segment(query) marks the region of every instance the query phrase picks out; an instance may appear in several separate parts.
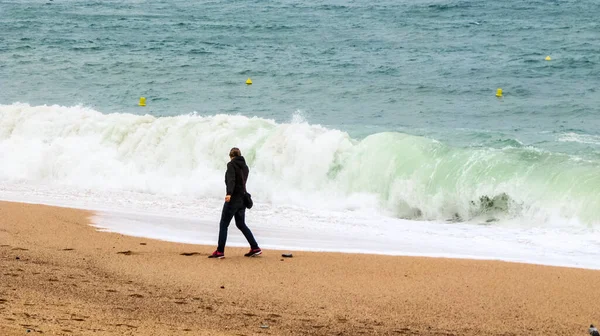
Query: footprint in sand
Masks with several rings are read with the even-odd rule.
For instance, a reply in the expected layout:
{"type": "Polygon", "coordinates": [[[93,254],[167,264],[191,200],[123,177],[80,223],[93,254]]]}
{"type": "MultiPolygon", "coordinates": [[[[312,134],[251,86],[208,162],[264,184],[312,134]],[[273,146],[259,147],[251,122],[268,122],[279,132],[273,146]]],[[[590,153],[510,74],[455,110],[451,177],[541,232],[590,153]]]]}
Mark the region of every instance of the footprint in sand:
{"type": "Polygon", "coordinates": [[[140,294],[132,294],[128,296],[138,298],[143,298],[144,296],[140,294]]]}
{"type": "Polygon", "coordinates": [[[66,249],[62,249],[62,251],[72,251],[75,249],[71,248],[64,248],[66,249]]]}
{"type": "Polygon", "coordinates": [[[24,248],[16,247],[11,250],[15,251],[28,251],[28,249],[24,248]]]}
{"type": "Polygon", "coordinates": [[[129,250],[126,251],[123,251],[117,252],[117,254],[130,255],[136,254],[135,253],[129,250]]]}
{"type": "Polygon", "coordinates": [[[115,326],[124,326],[130,328],[137,328],[139,327],[127,324],[115,324],[115,326]]]}
{"type": "Polygon", "coordinates": [[[198,255],[202,255],[201,253],[195,252],[184,252],[186,253],[182,253],[179,255],[186,256],[191,256],[198,255]]]}

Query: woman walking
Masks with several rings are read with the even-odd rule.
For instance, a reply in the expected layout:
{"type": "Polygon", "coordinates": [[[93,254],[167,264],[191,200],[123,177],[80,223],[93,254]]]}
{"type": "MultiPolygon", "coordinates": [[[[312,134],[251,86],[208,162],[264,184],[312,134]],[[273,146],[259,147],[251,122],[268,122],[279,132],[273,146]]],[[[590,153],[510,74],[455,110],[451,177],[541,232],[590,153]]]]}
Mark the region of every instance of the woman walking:
{"type": "Polygon", "coordinates": [[[243,234],[250,245],[250,251],[244,255],[250,257],[256,256],[262,253],[251,231],[247,226],[245,222],[245,212],[246,206],[244,202],[246,191],[245,187],[249,172],[249,169],[239,148],[234,147],[229,152],[230,162],[228,162],[225,176],[226,190],[225,202],[223,208],[221,217],[217,250],[208,258],[224,258],[224,251],[226,243],[229,224],[234,217],[235,221],[237,227],[243,234]]]}

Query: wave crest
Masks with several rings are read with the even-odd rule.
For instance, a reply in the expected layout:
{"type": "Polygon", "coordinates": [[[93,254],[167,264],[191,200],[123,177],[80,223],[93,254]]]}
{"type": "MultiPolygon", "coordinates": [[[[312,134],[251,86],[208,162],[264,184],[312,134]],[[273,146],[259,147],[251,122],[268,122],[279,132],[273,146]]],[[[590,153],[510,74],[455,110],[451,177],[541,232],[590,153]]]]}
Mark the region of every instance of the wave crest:
{"type": "Polygon", "coordinates": [[[558,215],[566,222],[581,221],[590,224],[597,223],[600,217],[600,172],[598,163],[524,147],[488,148],[454,148],[431,139],[393,132],[376,133],[360,140],[353,139],[345,132],[308,124],[299,111],[288,124],[278,124],[271,120],[227,115],[203,116],[192,114],[173,117],[160,117],[125,114],[104,114],[84,107],[12,105],[0,105],[0,157],[3,163],[0,179],[6,182],[26,182],[74,186],[93,189],[116,189],[159,194],[188,195],[194,197],[221,197],[223,192],[223,174],[229,148],[239,146],[252,168],[248,187],[259,202],[295,205],[312,209],[333,209],[338,210],[375,209],[396,217],[429,220],[467,221],[474,219],[492,222],[511,217],[524,217],[541,224],[558,215]]]}

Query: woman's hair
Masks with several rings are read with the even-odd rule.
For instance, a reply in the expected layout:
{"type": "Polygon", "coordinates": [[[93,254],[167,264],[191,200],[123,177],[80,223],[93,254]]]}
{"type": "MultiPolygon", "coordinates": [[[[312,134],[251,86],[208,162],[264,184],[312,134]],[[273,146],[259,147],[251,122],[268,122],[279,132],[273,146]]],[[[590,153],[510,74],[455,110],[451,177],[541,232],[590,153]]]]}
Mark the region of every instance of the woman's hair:
{"type": "Polygon", "coordinates": [[[229,154],[230,158],[241,156],[241,152],[239,148],[235,147],[232,147],[229,154]]]}

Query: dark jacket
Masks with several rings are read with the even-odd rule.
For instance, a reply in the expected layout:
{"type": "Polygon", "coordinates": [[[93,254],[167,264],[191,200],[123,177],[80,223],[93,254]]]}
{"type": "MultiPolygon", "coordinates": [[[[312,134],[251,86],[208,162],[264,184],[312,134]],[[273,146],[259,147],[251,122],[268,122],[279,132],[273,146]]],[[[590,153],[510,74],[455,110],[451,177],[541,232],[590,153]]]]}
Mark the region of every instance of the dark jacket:
{"type": "Polygon", "coordinates": [[[238,205],[243,203],[243,196],[246,190],[245,187],[249,172],[249,169],[247,165],[243,156],[237,156],[232,159],[227,165],[227,170],[225,175],[226,191],[227,195],[231,195],[230,203],[233,205],[238,205]]]}

